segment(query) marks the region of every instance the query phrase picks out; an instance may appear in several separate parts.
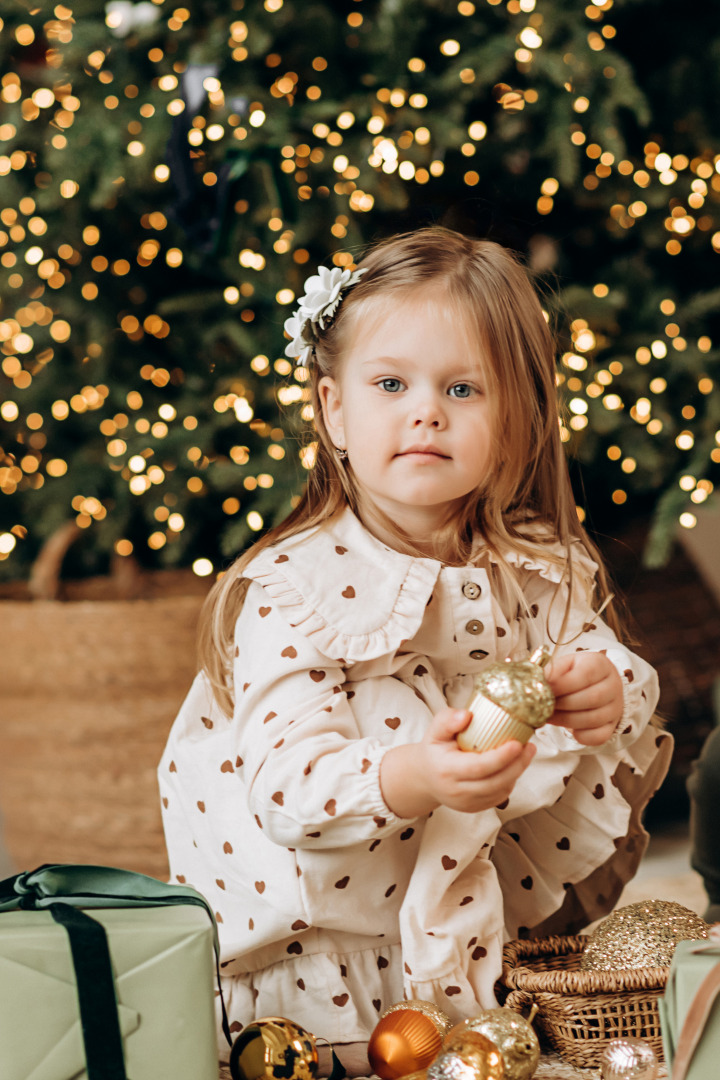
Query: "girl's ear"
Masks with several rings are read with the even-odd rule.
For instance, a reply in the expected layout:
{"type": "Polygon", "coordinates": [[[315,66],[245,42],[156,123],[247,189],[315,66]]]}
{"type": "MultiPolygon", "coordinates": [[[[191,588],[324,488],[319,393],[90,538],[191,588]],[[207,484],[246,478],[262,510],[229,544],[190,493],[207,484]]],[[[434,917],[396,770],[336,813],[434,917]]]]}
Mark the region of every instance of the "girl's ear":
{"type": "Polygon", "coordinates": [[[345,435],[339,383],[329,376],[323,376],[318,383],[318,393],[322,409],[325,426],[334,445],[339,448],[345,448],[345,435]]]}

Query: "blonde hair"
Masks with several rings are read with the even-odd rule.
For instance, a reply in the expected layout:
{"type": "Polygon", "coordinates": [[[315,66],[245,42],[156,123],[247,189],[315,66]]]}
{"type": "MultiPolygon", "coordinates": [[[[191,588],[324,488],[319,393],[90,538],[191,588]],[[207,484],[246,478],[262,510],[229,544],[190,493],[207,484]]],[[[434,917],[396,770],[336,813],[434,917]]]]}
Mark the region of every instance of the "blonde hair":
{"type": "MultiPolygon", "coordinates": [[[[242,573],[252,558],[271,545],[330,519],[347,505],[362,519],[362,499],[349,464],[339,461],[325,425],[317,387],[322,376],[337,377],[347,344],[371,304],[433,289],[449,303],[482,348],[487,386],[493,405],[495,437],[488,482],[467,498],[449,536],[451,553],[444,560],[462,565],[468,561],[478,532],[497,563],[499,579],[506,592],[523,602],[516,571],[503,557],[510,549],[533,558],[540,556],[558,565],[570,580],[563,628],[572,599],[574,570],[570,547],[579,544],[598,565],[596,601],[603,604],[612,596],[601,556],[579,522],[560,433],[555,376],[555,345],[535,289],[518,257],[496,243],[472,238],[435,225],[378,242],[360,262],[366,273],[345,294],[330,326],[320,334],[310,372],[317,452],[302,496],[294,511],[234,562],[210,591],[199,625],[199,659],[223,711],[232,713],[232,650],[235,625],[247,586],[242,573]],[[560,542],[563,556],[549,549],[560,542]]],[[[420,555],[411,538],[393,527],[398,549],[420,555]]],[[[605,617],[620,638],[623,628],[611,608],[605,617]]],[[[582,582],[587,595],[590,582],[582,582]]]]}

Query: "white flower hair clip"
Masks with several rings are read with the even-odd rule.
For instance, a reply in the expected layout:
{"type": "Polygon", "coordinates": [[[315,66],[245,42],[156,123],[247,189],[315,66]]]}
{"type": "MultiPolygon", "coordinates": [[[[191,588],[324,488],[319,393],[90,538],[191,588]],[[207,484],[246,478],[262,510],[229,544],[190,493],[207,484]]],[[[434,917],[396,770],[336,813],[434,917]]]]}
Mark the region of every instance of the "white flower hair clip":
{"type": "Polygon", "coordinates": [[[310,277],[304,283],[304,295],[300,297],[298,309],[284,322],[284,330],[292,339],[287,345],[285,351],[286,356],[297,359],[298,366],[307,366],[318,341],[318,330],[325,330],[332,319],[342,298],[343,292],[358,281],[367,268],[362,268],[352,271],[335,267],[331,271],[325,267],[320,267],[317,274],[310,277]]]}

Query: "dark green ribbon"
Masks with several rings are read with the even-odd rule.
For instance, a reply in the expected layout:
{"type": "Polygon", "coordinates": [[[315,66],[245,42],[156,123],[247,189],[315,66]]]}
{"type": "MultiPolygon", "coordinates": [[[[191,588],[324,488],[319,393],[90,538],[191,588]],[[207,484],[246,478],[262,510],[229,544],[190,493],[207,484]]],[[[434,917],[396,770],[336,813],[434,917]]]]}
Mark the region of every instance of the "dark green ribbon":
{"type": "Polygon", "coordinates": [[[85,1051],[88,1080],[127,1080],[111,959],[105,929],[100,923],[81,910],[64,903],[53,903],[48,906],[52,917],[67,930],[76,977],[80,1017],[85,1051]]]}

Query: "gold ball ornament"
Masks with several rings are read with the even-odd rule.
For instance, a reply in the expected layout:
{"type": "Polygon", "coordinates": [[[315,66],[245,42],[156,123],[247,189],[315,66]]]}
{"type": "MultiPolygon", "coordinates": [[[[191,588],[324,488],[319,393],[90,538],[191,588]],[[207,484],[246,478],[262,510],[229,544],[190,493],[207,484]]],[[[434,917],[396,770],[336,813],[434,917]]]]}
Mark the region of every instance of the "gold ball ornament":
{"type": "Polygon", "coordinates": [[[453,1022],[447,1014],[439,1007],[434,1002],[422,999],[411,999],[391,1005],[382,1015],[381,1019],[393,1013],[407,1010],[416,1011],[430,1018],[435,1025],[440,1035],[443,1039],[453,1026],[453,1022]]]}
{"type": "Polygon", "coordinates": [[[610,1041],[600,1057],[600,1074],[603,1080],[655,1080],[659,1070],[659,1064],[656,1054],[650,1045],[642,1039],[630,1038],[619,1038],[610,1041]]]}
{"type": "Polygon", "coordinates": [[[475,1031],[468,1030],[457,1033],[450,1045],[444,1046],[442,1051],[427,1070],[427,1080],[505,1080],[505,1071],[502,1055],[497,1046],[486,1036],[475,1031]]]}
{"type": "Polygon", "coordinates": [[[708,936],[709,925],[693,911],[676,902],[661,900],[645,900],[617,910],[602,921],[591,935],[581,957],[580,970],[616,970],[669,966],[678,941],[702,939],[708,936]]]}
{"type": "Polygon", "coordinates": [[[494,748],[511,739],[527,743],[536,729],[544,725],[554,712],[555,697],[543,673],[543,668],[551,657],[546,646],[542,646],[526,661],[507,661],[488,665],[474,681],[473,694],[467,707],[474,715],[467,728],[456,736],[458,746],[464,750],[482,751],[494,748]]]}
{"type": "Polygon", "coordinates": [[[435,1019],[420,1010],[399,1006],[390,1009],[382,1016],[372,1033],[368,1045],[368,1058],[374,1072],[384,1080],[397,1080],[410,1074],[422,1070],[434,1060],[442,1045],[442,1033],[435,1019]]]}
{"type": "Polygon", "coordinates": [[[454,1040],[468,1031],[476,1032],[490,1039],[501,1053],[504,1066],[504,1073],[506,1080],[528,1080],[536,1071],[540,1057],[540,1048],[538,1039],[531,1022],[518,1013],[508,1008],[497,1008],[483,1011],[478,1015],[463,1021],[451,1029],[444,1042],[444,1047],[450,1048],[454,1040]]]}
{"type": "Polygon", "coordinates": [[[230,1055],[230,1070],[233,1080],[314,1080],[318,1067],[318,1056],[314,1036],[292,1021],[282,1017],[266,1017],[257,1020],[245,1027],[235,1040],[230,1055]]]}

